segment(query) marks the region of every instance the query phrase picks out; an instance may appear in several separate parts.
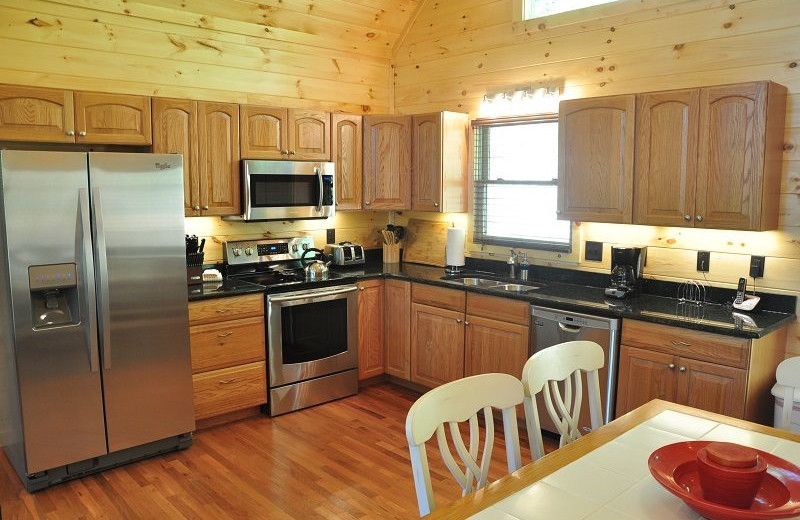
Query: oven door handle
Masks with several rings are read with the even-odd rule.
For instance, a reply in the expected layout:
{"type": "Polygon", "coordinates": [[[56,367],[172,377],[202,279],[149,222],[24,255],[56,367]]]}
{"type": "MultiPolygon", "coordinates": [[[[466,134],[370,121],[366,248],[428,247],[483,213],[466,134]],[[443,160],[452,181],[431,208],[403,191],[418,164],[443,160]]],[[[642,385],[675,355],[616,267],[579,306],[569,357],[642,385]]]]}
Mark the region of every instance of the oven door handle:
{"type": "Polygon", "coordinates": [[[315,167],[314,170],[317,176],[319,193],[318,202],[316,209],[317,213],[321,212],[322,208],[324,191],[323,180],[321,170],[319,167],[315,167]]]}
{"type": "Polygon", "coordinates": [[[299,299],[313,299],[326,297],[345,294],[359,290],[356,285],[349,287],[327,291],[323,291],[306,294],[296,293],[290,296],[268,296],[268,303],[277,303],[291,301],[295,301],[299,299]]]}

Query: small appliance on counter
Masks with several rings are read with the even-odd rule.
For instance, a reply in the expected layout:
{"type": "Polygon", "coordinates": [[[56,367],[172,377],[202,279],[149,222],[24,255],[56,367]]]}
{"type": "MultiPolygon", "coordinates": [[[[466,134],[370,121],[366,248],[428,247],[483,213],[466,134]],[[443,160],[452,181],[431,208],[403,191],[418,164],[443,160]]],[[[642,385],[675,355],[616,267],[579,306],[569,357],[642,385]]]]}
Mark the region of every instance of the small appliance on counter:
{"type": "Polygon", "coordinates": [[[365,256],[363,246],[349,242],[341,242],[338,244],[326,244],[325,249],[325,254],[331,257],[332,264],[336,266],[344,266],[361,265],[365,263],[365,256]]]}
{"type": "Polygon", "coordinates": [[[194,235],[185,235],[186,247],[187,282],[188,285],[202,284],[203,280],[203,266],[204,254],[203,249],[206,241],[204,237],[201,242],[198,242],[198,237],[194,235]]]}
{"type": "Polygon", "coordinates": [[[640,288],[646,256],[646,247],[611,247],[611,275],[610,286],[605,289],[604,294],[608,297],[622,299],[635,294],[640,288]]]}

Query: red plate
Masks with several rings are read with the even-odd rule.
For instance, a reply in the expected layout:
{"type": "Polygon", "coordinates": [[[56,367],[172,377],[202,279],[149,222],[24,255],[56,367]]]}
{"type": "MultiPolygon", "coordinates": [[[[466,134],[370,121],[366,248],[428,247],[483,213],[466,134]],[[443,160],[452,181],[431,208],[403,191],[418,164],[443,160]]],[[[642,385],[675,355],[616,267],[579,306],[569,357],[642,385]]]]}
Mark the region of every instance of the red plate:
{"type": "Polygon", "coordinates": [[[800,515],[800,468],[789,462],[760,450],[756,450],[769,466],[752,506],[748,509],[734,508],[707,501],[703,497],[696,465],[696,452],[707,445],[712,441],[688,441],[663,446],[651,454],[648,461],[650,471],[656,480],[669,491],[683,500],[693,509],[710,520],[736,520],[785,518],[800,515]]]}

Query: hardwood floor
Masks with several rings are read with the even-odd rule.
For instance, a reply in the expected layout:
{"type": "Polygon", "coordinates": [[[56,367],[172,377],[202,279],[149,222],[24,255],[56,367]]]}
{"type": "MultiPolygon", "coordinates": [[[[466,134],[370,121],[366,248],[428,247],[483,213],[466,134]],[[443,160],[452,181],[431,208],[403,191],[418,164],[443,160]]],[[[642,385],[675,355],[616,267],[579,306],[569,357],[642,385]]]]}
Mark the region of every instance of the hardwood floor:
{"type": "MultiPolygon", "coordinates": [[[[5,456],[0,456],[0,519],[59,519],[212,519],[216,520],[241,519],[298,520],[399,519],[418,518],[418,513],[404,430],[407,411],[419,394],[384,382],[365,388],[356,396],[274,418],[255,417],[197,432],[191,449],[156,457],[66,483],[30,495],[25,491],[5,456]]],[[[445,504],[461,495],[438,455],[433,441],[428,449],[437,504],[445,504]]],[[[506,474],[501,424],[496,430],[496,444],[493,455],[492,480],[506,474]]],[[[524,428],[520,428],[524,462],[530,460],[524,428]]]]}

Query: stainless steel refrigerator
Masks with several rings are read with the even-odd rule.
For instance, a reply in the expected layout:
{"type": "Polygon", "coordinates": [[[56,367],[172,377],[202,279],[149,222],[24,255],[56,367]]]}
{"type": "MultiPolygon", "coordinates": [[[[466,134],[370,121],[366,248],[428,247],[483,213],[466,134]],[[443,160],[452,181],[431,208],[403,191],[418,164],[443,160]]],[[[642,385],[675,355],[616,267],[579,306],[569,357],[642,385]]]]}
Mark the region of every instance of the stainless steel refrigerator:
{"type": "Polygon", "coordinates": [[[57,482],[148,456],[189,446],[194,425],[188,323],[183,206],[183,172],[181,155],[18,151],[0,151],[0,213],[2,233],[0,244],[2,315],[0,357],[0,428],[6,453],[29,490],[41,489],[57,482]]]}

